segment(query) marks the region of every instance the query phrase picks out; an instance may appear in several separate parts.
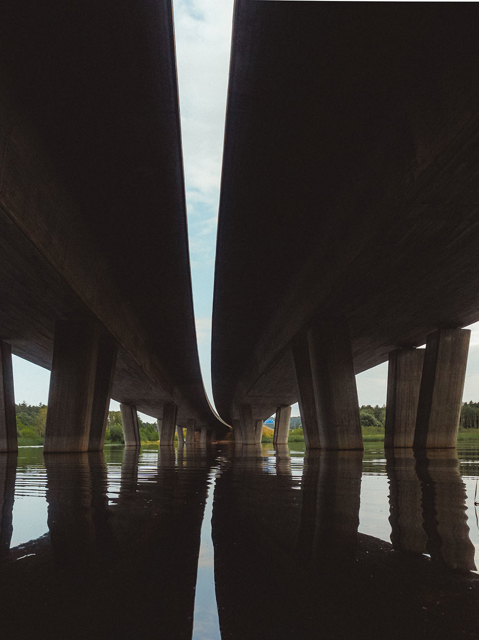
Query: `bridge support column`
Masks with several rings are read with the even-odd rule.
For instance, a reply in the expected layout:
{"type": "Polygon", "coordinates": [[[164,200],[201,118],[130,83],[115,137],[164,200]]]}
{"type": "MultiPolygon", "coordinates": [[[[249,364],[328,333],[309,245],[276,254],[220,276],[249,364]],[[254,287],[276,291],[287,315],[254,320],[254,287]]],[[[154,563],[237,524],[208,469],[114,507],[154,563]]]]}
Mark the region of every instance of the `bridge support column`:
{"type": "Polygon", "coordinates": [[[196,420],[192,419],[188,419],[187,424],[186,442],[187,446],[190,445],[194,444],[196,420]]]}
{"type": "Polygon", "coordinates": [[[132,446],[139,447],[141,444],[139,430],[137,410],[135,405],[123,403],[120,406],[124,435],[125,445],[129,447],[132,446]]]}
{"type": "Polygon", "coordinates": [[[14,452],[18,450],[15,407],[13,374],[11,346],[4,341],[0,341],[0,452],[14,452]]]}
{"type": "Polygon", "coordinates": [[[96,326],[88,321],[61,320],[56,323],[46,426],[44,452],[83,452],[88,450],[96,371],[98,340],[98,331],[96,326]]]}
{"type": "Polygon", "coordinates": [[[165,403],[163,409],[163,415],[161,433],[160,442],[160,446],[174,446],[174,436],[176,427],[177,411],[178,408],[176,404],[172,403],[165,403]]]}
{"type": "Polygon", "coordinates": [[[177,430],[178,444],[179,446],[183,446],[185,442],[184,434],[183,429],[181,426],[177,425],[176,430],[177,430]]]}
{"type": "Polygon", "coordinates": [[[301,334],[296,338],[292,344],[292,353],[294,364],[298,393],[298,399],[305,442],[307,449],[318,449],[321,447],[317,417],[315,397],[314,392],[312,372],[307,334],[301,334]]]}
{"type": "Polygon", "coordinates": [[[290,423],[291,411],[291,406],[281,406],[277,408],[276,414],[275,425],[273,440],[273,445],[283,445],[288,443],[290,423]]]}
{"type": "Polygon", "coordinates": [[[0,453],[0,555],[1,560],[9,554],[10,547],[13,530],[13,510],[15,490],[15,484],[18,456],[16,452],[11,452],[7,453],[0,453]]]}
{"type": "Polygon", "coordinates": [[[247,445],[258,444],[258,436],[256,426],[257,421],[254,420],[252,410],[252,406],[249,404],[244,404],[240,406],[240,421],[242,436],[242,443],[247,445]]]}
{"type": "Polygon", "coordinates": [[[208,430],[206,427],[202,427],[201,429],[200,444],[202,446],[207,446],[209,442],[208,443],[209,437],[208,430]]]}
{"type": "Polygon", "coordinates": [[[115,341],[109,336],[104,335],[99,337],[92,411],[89,440],[89,451],[103,450],[107,422],[117,354],[117,347],[115,341]]]}
{"type": "Polygon", "coordinates": [[[470,336],[470,330],[460,329],[441,329],[428,335],[420,390],[414,444],[414,448],[452,448],[456,446],[465,377],[470,336]]]}
{"type": "Polygon", "coordinates": [[[421,380],[425,350],[409,349],[397,349],[389,354],[388,380],[386,412],[385,437],[385,448],[399,447],[397,448],[413,447],[421,380]]]}
{"type": "Polygon", "coordinates": [[[241,421],[238,419],[233,419],[232,422],[233,431],[234,439],[235,444],[243,444],[243,435],[241,425],[241,421]]]}
{"type": "Polygon", "coordinates": [[[263,421],[262,419],[260,420],[255,420],[255,432],[256,442],[257,444],[261,444],[262,440],[263,430],[263,421]]]}
{"type": "Polygon", "coordinates": [[[345,323],[317,324],[312,327],[309,334],[309,344],[320,439],[322,445],[325,449],[336,450],[362,450],[363,446],[359,412],[358,398],[354,370],[349,329],[345,323]]]}

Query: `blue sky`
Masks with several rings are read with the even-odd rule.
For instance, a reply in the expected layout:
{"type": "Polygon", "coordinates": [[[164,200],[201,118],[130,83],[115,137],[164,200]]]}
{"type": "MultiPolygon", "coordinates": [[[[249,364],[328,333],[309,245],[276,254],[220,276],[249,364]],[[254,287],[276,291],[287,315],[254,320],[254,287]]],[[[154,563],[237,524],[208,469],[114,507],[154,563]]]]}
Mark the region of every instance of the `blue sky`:
{"type": "MultiPolygon", "coordinates": [[[[199,353],[206,390],[212,400],[210,367],[211,323],[216,235],[230,50],[233,0],[173,0],[184,164],[191,265],[199,353]]],[[[30,404],[48,403],[49,372],[14,356],[14,371],[16,402],[25,401],[30,404]]],[[[387,367],[386,363],[357,376],[357,381],[360,404],[386,404],[387,367]]],[[[464,400],[479,400],[479,322],[473,328],[464,396],[464,400]]],[[[292,415],[300,415],[296,404],[292,415]]],[[[118,403],[112,402],[111,409],[118,409],[118,403]]]]}

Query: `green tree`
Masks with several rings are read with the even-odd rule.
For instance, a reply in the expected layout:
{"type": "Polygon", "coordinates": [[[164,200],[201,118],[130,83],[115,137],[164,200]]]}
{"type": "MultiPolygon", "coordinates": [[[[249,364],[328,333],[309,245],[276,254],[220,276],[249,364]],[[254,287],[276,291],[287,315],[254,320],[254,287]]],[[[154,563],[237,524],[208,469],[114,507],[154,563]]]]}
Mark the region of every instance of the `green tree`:
{"type": "Polygon", "coordinates": [[[360,414],[360,418],[361,426],[366,427],[376,427],[380,426],[380,424],[373,414],[361,411],[360,414]]]}
{"type": "Polygon", "coordinates": [[[35,418],[34,425],[35,429],[42,438],[45,434],[46,423],[47,411],[47,406],[42,404],[39,406],[39,410],[35,418]]]}

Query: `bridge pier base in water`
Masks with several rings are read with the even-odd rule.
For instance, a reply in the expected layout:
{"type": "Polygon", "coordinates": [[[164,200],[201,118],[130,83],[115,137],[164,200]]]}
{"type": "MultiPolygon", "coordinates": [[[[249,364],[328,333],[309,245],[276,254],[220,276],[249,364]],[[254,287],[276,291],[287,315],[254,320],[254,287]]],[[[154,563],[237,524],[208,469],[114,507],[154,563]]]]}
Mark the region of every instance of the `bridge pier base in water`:
{"type": "Polygon", "coordinates": [[[291,411],[291,406],[281,406],[277,408],[275,422],[273,441],[273,445],[283,445],[288,443],[290,423],[291,411]]]}
{"type": "Polygon", "coordinates": [[[470,330],[462,329],[440,329],[428,335],[424,361],[418,405],[414,444],[416,449],[431,448],[454,448],[456,444],[465,378],[470,337],[470,330]]]}
{"type": "MultiPolygon", "coordinates": [[[[248,404],[244,404],[240,406],[240,417],[239,419],[241,435],[240,434],[242,444],[252,445],[258,443],[258,435],[257,422],[253,417],[252,405],[248,404]]],[[[238,443],[239,441],[234,438],[238,443]]]]}
{"type": "Polygon", "coordinates": [[[243,443],[243,439],[242,432],[241,423],[239,419],[233,419],[232,422],[234,441],[236,445],[239,445],[243,443]]]}
{"type": "Polygon", "coordinates": [[[333,450],[359,450],[363,448],[358,399],[353,363],[350,335],[347,324],[337,322],[333,324],[314,324],[309,331],[309,347],[320,440],[323,448],[333,450]]]}
{"type": "Polygon", "coordinates": [[[176,429],[178,441],[178,445],[181,446],[182,446],[185,444],[185,440],[184,436],[183,427],[177,425],[176,429]]]}
{"type": "Polygon", "coordinates": [[[132,446],[139,447],[141,443],[139,431],[138,419],[136,406],[130,404],[122,403],[120,406],[124,435],[125,445],[130,447],[132,446]]]}
{"type": "Polygon", "coordinates": [[[160,446],[174,446],[174,438],[176,427],[177,412],[178,408],[175,403],[165,403],[163,407],[163,414],[161,431],[160,442],[160,446]]]}
{"type": "Polygon", "coordinates": [[[195,434],[196,420],[194,419],[188,419],[187,423],[186,440],[186,446],[194,444],[195,434]]]}
{"type": "Polygon", "coordinates": [[[97,451],[103,449],[107,422],[117,354],[117,348],[116,343],[112,337],[105,335],[99,337],[98,345],[97,358],[93,400],[89,440],[89,451],[97,451]]]}
{"type": "Polygon", "coordinates": [[[397,448],[413,447],[420,389],[425,350],[409,349],[397,349],[389,354],[389,361],[387,395],[385,433],[385,448],[397,448]]]}
{"type": "Polygon", "coordinates": [[[0,452],[12,452],[17,451],[18,447],[17,436],[15,406],[11,346],[4,341],[0,341],[0,452]]]}
{"type": "Polygon", "coordinates": [[[95,384],[98,344],[98,329],[91,321],[62,320],[56,322],[45,437],[44,452],[83,452],[88,450],[95,384]]]}
{"type": "Polygon", "coordinates": [[[255,420],[255,434],[256,442],[257,444],[261,444],[262,440],[263,426],[263,420],[261,419],[259,420],[255,420]]]}
{"type": "Polygon", "coordinates": [[[298,400],[300,411],[302,425],[305,441],[306,449],[317,449],[321,448],[318,425],[311,364],[308,341],[306,333],[302,333],[296,337],[291,346],[298,392],[298,400]]]}

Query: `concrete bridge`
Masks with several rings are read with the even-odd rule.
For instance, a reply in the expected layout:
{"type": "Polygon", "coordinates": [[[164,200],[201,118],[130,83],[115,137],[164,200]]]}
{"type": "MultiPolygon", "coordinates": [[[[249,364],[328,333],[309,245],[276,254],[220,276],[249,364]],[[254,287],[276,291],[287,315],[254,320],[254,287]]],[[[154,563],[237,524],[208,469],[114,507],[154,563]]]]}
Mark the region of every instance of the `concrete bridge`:
{"type": "Polygon", "coordinates": [[[479,319],[479,219],[478,215],[479,129],[479,15],[475,5],[453,4],[272,3],[238,0],[235,6],[215,278],[212,361],[214,399],[221,416],[233,425],[237,442],[257,443],[259,422],[278,410],[281,424],[289,423],[289,405],[299,401],[308,448],[358,449],[362,447],[355,374],[389,360],[386,447],[455,447],[470,333],[461,328],[479,319]],[[427,341],[427,350],[415,350],[427,341]]]}
{"type": "MultiPolygon", "coordinates": [[[[359,449],[362,445],[354,374],[390,359],[386,446],[454,447],[465,372],[469,333],[461,328],[479,319],[478,206],[479,71],[478,16],[475,5],[259,3],[237,0],[235,11],[216,266],[212,359],[215,402],[224,421],[233,426],[237,443],[255,444],[260,438],[262,420],[277,411],[276,444],[286,442],[290,405],[299,400],[308,448],[359,449]],[[414,349],[427,341],[427,351],[414,349]]],[[[190,443],[195,429],[226,431],[228,427],[212,412],[204,391],[197,354],[190,279],[172,14],[168,0],[51,3],[41,14],[36,3],[30,0],[20,6],[10,3],[0,11],[0,341],[1,345],[0,450],[16,449],[11,352],[52,370],[45,448],[46,452],[101,450],[110,396],[121,402],[127,445],[139,445],[136,409],[160,419],[162,444],[172,445],[176,426],[188,427],[190,443]]]]}
{"type": "Polygon", "coordinates": [[[190,277],[173,30],[170,1],[53,2],[40,10],[37,3],[29,0],[25,3],[6,3],[0,11],[0,331],[1,345],[0,450],[16,450],[16,441],[11,352],[52,370],[45,445],[45,451],[80,451],[102,449],[110,396],[122,403],[127,444],[139,444],[136,408],[160,420],[163,444],[173,444],[175,426],[226,429],[210,409],[204,390],[198,360],[190,277]]]}

